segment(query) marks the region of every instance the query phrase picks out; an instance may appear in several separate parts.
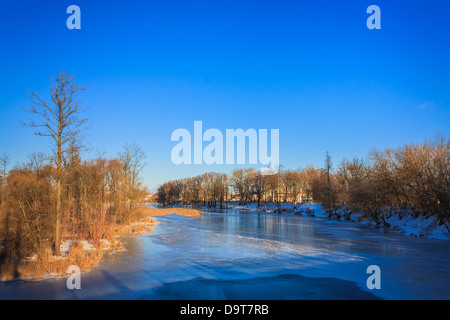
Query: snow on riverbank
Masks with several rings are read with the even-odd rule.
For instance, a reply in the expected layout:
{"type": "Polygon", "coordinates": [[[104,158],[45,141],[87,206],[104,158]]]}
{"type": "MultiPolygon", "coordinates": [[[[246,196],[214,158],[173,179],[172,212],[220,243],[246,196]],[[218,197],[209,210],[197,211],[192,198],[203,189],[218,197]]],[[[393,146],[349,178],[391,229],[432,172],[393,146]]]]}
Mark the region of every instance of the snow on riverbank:
{"type": "MultiPolygon", "coordinates": [[[[412,236],[429,238],[433,239],[450,240],[450,235],[444,225],[439,226],[438,220],[434,217],[427,218],[422,216],[415,218],[413,212],[394,212],[384,214],[385,221],[391,226],[388,229],[399,233],[412,236]]],[[[322,205],[314,203],[298,204],[294,207],[293,203],[280,203],[281,213],[328,218],[341,221],[356,222],[367,224],[376,225],[376,222],[367,218],[362,213],[353,213],[345,207],[339,208],[336,214],[328,215],[322,205]]],[[[278,212],[278,208],[276,204],[272,203],[262,204],[258,207],[257,202],[252,202],[246,205],[241,205],[238,203],[229,203],[227,208],[231,209],[255,212],[267,212],[274,213],[278,212]]]]}
{"type": "Polygon", "coordinates": [[[145,217],[138,221],[116,227],[114,235],[108,239],[99,239],[95,241],[82,239],[66,239],[61,241],[60,250],[60,256],[54,256],[50,247],[42,252],[40,258],[36,253],[20,261],[19,265],[6,265],[0,274],[0,283],[7,281],[30,280],[38,281],[39,280],[68,276],[67,271],[67,267],[71,265],[77,265],[83,271],[88,271],[100,264],[104,254],[114,254],[122,251],[126,251],[124,240],[120,237],[126,234],[133,236],[137,234],[148,233],[152,232],[157,221],[150,217],[145,217]]]}

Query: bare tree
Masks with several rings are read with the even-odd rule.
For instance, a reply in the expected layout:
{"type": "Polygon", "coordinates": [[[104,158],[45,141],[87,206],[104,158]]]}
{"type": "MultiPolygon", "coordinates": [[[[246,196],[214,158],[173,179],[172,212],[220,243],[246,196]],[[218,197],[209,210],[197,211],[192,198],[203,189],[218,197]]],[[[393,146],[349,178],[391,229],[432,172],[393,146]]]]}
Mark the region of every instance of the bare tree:
{"type": "Polygon", "coordinates": [[[135,144],[125,144],[123,152],[118,155],[122,163],[123,169],[126,176],[126,180],[129,200],[130,204],[130,210],[133,212],[136,200],[136,194],[138,190],[139,192],[140,182],[139,178],[141,172],[145,165],[144,161],[146,157],[145,152],[141,148],[141,147],[135,144]]]}
{"type": "Polygon", "coordinates": [[[242,204],[244,203],[245,195],[245,171],[242,169],[236,169],[232,171],[231,180],[230,178],[231,182],[233,188],[235,192],[239,194],[240,202],[242,204]]]}
{"type": "Polygon", "coordinates": [[[0,158],[0,164],[2,172],[2,184],[3,186],[3,182],[6,178],[6,171],[7,167],[10,163],[10,158],[8,154],[4,153],[0,158]]]}
{"type": "Polygon", "coordinates": [[[324,204],[327,210],[328,215],[331,216],[332,208],[336,213],[336,207],[335,200],[332,183],[333,176],[332,173],[332,166],[331,155],[330,157],[328,150],[326,153],[325,167],[324,170],[326,179],[324,191],[324,204]]]}
{"type": "Polygon", "coordinates": [[[55,248],[54,255],[60,256],[60,245],[61,237],[60,233],[61,215],[61,203],[62,165],[65,158],[70,148],[79,137],[81,132],[84,130],[87,119],[79,117],[85,110],[78,100],[79,96],[85,89],[76,83],[72,74],[63,71],[59,71],[57,76],[52,77],[50,92],[50,100],[46,100],[34,92],[30,93],[31,108],[26,111],[35,115],[39,118],[39,121],[27,124],[28,127],[39,128],[35,133],[36,135],[50,137],[53,153],[53,161],[55,162],[57,170],[56,177],[57,186],[56,193],[56,212],[55,235],[55,248]]]}
{"type": "Polygon", "coordinates": [[[7,168],[10,163],[10,158],[8,154],[4,153],[0,158],[0,164],[2,172],[1,178],[0,181],[0,203],[1,201],[0,209],[3,214],[5,213],[4,206],[5,193],[3,189],[5,188],[3,188],[6,183],[6,174],[7,168]]]}
{"type": "Polygon", "coordinates": [[[41,172],[47,163],[48,160],[44,153],[40,152],[36,153],[35,151],[28,156],[28,160],[27,167],[31,170],[35,172],[39,176],[41,172]]]}

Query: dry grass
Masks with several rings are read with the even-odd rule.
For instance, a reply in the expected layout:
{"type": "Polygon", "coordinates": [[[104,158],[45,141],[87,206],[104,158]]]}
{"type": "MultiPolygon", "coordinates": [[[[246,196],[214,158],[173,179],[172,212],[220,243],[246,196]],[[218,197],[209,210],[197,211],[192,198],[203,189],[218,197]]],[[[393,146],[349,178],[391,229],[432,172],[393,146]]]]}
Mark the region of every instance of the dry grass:
{"type": "Polygon", "coordinates": [[[143,207],[141,208],[146,210],[145,211],[146,216],[159,216],[169,214],[190,215],[196,216],[197,215],[201,215],[202,213],[201,211],[193,209],[179,208],[153,208],[143,207]]]}
{"type": "MultiPolygon", "coordinates": [[[[86,271],[98,265],[101,261],[104,253],[112,253],[125,249],[125,244],[117,238],[117,236],[129,233],[133,235],[144,233],[153,232],[153,228],[157,223],[154,218],[148,216],[155,215],[167,214],[158,210],[158,214],[154,214],[154,210],[146,207],[139,207],[135,213],[135,221],[125,224],[117,225],[113,227],[101,228],[93,223],[90,229],[90,235],[93,239],[91,250],[85,250],[82,243],[74,241],[66,255],[58,257],[53,257],[51,247],[46,247],[36,254],[33,259],[23,260],[19,262],[0,266],[0,281],[9,281],[19,279],[24,279],[28,280],[37,279],[41,279],[48,276],[56,276],[67,275],[67,268],[72,265],[77,265],[82,271],[86,271]]],[[[169,213],[174,213],[173,210],[169,213]]]]}
{"type": "Polygon", "coordinates": [[[17,279],[38,279],[49,276],[61,275],[65,275],[69,266],[73,265],[77,265],[82,271],[86,271],[99,264],[104,253],[100,250],[95,250],[85,251],[79,243],[75,242],[70,249],[67,256],[58,257],[54,257],[50,249],[43,250],[38,254],[36,259],[32,261],[22,261],[15,265],[13,264],[2,266],[1,280],[5,281],[9,281],[17,279]]]}
{"type": "Polygon", "coordinates": [[[157,224],[156,220],[149,217],[145,217],[142,221],[130,223],[128,226],[127,231],[133,234],[135,234],[153,232],[153,227],[157,224]]]}
{"type": "MultiPolygon", "coordinates": [[[[91,223],[89,227],[89,239],[91,239],[92,247],[90,250],[86,250],[81,242],[74,241],[66,255],[59,257],[53,257],[51,248],[47,247],[43,249],[35,255],[34,259],[24,260],[17,263],[0,266],[0,280],[7,281],[18,279],[41,279],[48,276],[56,276],[67,275],[67,268],[72,265],[77,265],[82,271],[86,271],[98,265],[101,261],[104,253],[111,253],[125,249],[125,244],[121,241],[117,239],[117,236],[129,233],[133,235],[144,233],[153,232],[153,228],[158,222],[150,216],[159,216],[168,214],[193,215],[199,215],[203,212],[194,209],[176,208],[158,208],[138,207],[134,213],[134,221],[124,224],[117,225],[101,223],[91,223]]],[[[67,233],[65,239],[77,236],[73,234],[70,237],[67,233]]]]}

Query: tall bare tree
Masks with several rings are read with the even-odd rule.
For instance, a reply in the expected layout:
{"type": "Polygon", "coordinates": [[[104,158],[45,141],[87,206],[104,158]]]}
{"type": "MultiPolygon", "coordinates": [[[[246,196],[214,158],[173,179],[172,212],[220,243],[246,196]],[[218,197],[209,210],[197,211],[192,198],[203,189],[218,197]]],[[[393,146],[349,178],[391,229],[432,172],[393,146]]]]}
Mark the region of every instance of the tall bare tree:
{"type": "Polygon", "coordinates": [[[78,99],[80,94],[86,89],[78,85],[72,74],[59,70],[58,75],[52,77],[50,89],[50,100],[41,97],[35,92],[30,93],[31,107],[26,111],[35,115],[40,119],[36,122],[32,122],[26,125],[29,127],[38,128],[35,135],[50,137],[53,154],[53,160],[57,167],[56,180],[57,184],[56,195],[55,248],[54,254],[59,257],[60,251],[61,233],[60,235],[62,193],[61,192],[63,162],[72,145],[79,139],[80,133],[84,130],[87,119],[79,117],[85,110],[78,99]]]}
{"type": "Polygon", "coordinates": [[[2,178],[1,182],[6,181],[6,171],[7,167],[10,163],[10,158],[8,154],[4,153],[0,158],[0,167],[2,171],[1,170],[2,178]]]}
{"type": "Polygon", "coordinates": [[[140,179],[139,181],[140,174],[145,165],[144,161],[146,158],[145,152],[136,144],[126,144],[123,151],[119,155],[119,159],[121,160],[124,172],[125,172],[127,185],[126,188],[128,191],[128,197],[130,205],[130,209],[132,212],[135,208],[136,198],[136,194],[139,190],[140,184],[140,179]]]}
{"type": "Polygon", "coordinates": [[[5,214],[4,209],[4,203],[5,193],[3,189],[6,183],[6,176],[7,168],[10,163],[10,158],[8,154],[4,153],[0,158],[0,167],[2,171],[1,170],[0,185],[0,200],[1,204],[0,205],[0,209],[2,214],[5,214]]]}

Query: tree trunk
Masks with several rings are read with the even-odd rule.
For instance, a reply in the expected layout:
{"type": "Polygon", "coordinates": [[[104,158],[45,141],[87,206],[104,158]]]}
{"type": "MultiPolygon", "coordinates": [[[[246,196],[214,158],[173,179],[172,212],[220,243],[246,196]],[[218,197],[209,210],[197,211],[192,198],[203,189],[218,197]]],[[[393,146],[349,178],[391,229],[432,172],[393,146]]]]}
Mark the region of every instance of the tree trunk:
{"type": "Polygon", "coordinates": [[[56,195],[57,199],[56,208],[56,212],[55,235],[55,250],[54,252],[55,256],[60,256],[60,249],[61,237],[60,233],[61,215],[61,190],[62,168],[62,133],[61,124],[59,124],[58,131],[58,135],[57,148],[58,146],[57,155],[57,184],[56,195]]]}
{"type": "Polygon", "coordinates": [[[58,178],[57,185],[56,193],[57,193],[56,215],[55,238],[55,253],[54,251],[55,256],[59,256],[60,254],[60,241],[61,243],[60,234],[61,213],[61,180],[62,179],[58,178]]]}

